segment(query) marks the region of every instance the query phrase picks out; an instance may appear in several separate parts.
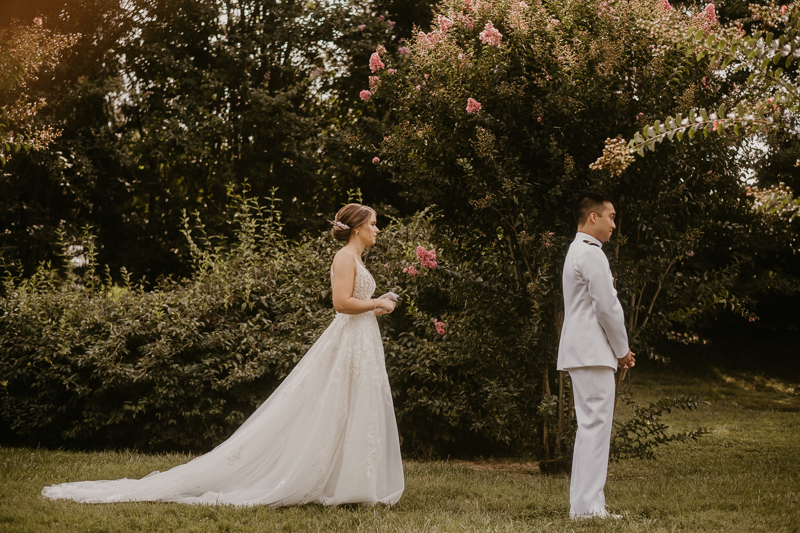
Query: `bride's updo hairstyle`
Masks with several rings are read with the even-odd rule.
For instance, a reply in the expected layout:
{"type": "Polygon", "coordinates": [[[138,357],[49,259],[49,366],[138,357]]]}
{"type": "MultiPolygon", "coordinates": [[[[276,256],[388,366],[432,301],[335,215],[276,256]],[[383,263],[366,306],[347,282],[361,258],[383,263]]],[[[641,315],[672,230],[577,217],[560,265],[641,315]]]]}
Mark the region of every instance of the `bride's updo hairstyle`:
{"type": "Polygon", "coordinates": [[[336,215],[331,232],[331,235],[337,240],[341,242],[347,243],[354,229],[369,221],[374,211],[372,208],[356,203],[351,203],[341,208],[336,215]]]}

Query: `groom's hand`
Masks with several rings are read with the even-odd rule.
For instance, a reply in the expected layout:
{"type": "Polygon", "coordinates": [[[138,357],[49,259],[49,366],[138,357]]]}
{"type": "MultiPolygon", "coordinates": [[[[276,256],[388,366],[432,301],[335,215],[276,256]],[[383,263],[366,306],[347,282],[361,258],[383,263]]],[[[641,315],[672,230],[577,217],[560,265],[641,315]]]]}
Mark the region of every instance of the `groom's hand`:
{"type": "Polygon", "coordinates": [[[618,367],[625,369],[631,368],[635,366],[635,354],[629,350],[627,354],[622,358],[618,358],[618,367]]]}

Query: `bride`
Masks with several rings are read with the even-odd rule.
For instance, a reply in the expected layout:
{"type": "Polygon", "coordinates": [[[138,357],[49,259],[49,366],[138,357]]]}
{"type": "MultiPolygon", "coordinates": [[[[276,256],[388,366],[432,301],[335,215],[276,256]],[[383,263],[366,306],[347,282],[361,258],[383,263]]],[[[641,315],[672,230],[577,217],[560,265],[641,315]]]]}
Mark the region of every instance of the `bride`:
{"type": "Polygon", "coordinates": [[[141,479],[72,482],[45,487],[41,494],[52,499],[70,499],[82,502],[165,501],[182,503],[285,506],[312,502],[328,505],[351,503],[375,504],[379,502],[391,505],[398,501],[404,490],[403,470],[392,398],[385,367],[382,341],[376,317],[394,311],[393,295],[371,300],[376,283],[360,259],[365,247],[374,245],[379,231],[374,210],[359,204],[349,204],[338,211],[331,234],[338,240],[347,243],[335,256],[331,271],[335,317],[332,323],[278,388],[230,438],[208,453],[165,472],[154,472],[141,479]]]}

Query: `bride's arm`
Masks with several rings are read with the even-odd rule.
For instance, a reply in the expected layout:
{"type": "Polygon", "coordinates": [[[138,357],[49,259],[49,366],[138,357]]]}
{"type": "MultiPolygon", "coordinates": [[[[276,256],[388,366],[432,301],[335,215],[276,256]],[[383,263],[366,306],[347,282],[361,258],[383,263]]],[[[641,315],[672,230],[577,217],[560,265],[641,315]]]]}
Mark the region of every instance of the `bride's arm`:
{"type": "Polygon", "coordinates": [[[382,308],[385,312],[391,312],[395,306],[390,300],[380,299],[363,300],[353,297],[356,270],[355,257],[349,253],[338,253],[334,259],[333,266],[333,304],[336,312],[346,314],[358,314],[382,308]]]}

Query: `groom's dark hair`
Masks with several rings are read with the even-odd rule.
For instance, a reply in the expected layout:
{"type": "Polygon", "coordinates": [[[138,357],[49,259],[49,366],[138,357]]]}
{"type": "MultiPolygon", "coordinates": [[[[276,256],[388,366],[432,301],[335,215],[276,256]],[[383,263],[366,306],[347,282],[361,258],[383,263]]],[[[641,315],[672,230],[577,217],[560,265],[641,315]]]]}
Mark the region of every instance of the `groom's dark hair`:
{"type": "Polygon", "coordinates": [[[580,226],[584,223],[592,212],[602,213],[605,201],[613,204],[612,199],[607,195],[601,192],[592,190],[585,190],[578,193],[575,197],[573,209],[573,213],[577,224],[580,226]]]}

